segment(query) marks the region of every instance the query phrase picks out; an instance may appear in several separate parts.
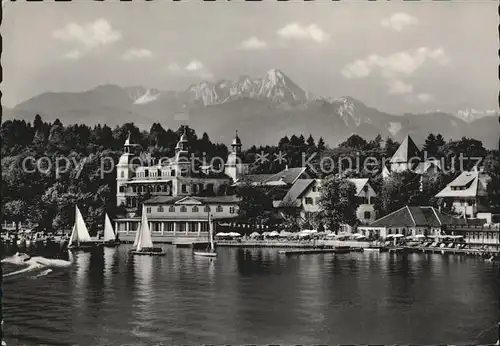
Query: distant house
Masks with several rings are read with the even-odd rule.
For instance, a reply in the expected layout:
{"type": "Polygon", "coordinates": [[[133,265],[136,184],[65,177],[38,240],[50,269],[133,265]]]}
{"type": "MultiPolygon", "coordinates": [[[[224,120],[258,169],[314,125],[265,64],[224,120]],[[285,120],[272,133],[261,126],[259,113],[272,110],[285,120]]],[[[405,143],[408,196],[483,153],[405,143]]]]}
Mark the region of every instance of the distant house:
{"type": "Polygon", "coordinates": [[[367,224],[375,220],[376,216],[374,207],[375,199],[378,196],[370,184],[368,178],[354,178],[348,180],[356,186],[356,195],[358,199],[359,206],[356,212],[357,217],[359,221],[363,224],[367,224]]]}
{"type": "Polygon", "coordinates": [[[414,235],[436,236],[441,234],[442,230],[448,226],[466,224],[466,220],[447,215],[432,207],[428,206],[405,206],[395,211],[376,220],[368,225],[358,227],[358,232],[367,236],[386,237],[390,234],[401,234],[405,236],[414,235]]]}
{"type": "Polygon", "coordinates": [[[390,177],[392,173],[401,173],[406,171],[410,171],[420,175],[429,174],[433,174],[441,171],[441,164],[439,160],[433,159],[426,159],[425,162],[422,158],[422,154],[419,149],[409,135],[407,135],[390,160],[389,165],[382,167],[382,175],[385,180],[390,177]]]}
{"type": "Polygon", "coordinates": [[[451,204],[455,212],[456,212],[469,218],[484,217],[484,215],[478,215],[478,214],[487,212],[489,209],[486,198],[488,194],[487,191],[487,187],[490,177],[475,166],[472,171],[463,172],[434,197],[444,198],[446,202],[451,204]]]}
{"type": "MultiPolygon", "coordinates": [[[[320,192],[322,180],[318,179],[298,179],[292,186],[282,200],[275,202],[275,207],[283,214],[294,214],[298,216],[300,220],[310,220],[313,214],[319,212],[321,209],[319,202],[321,191],[320,192]]],[[[369,179],[365,178],[357,179],[347,179],[356,186],[356,194],[360,204],[356,213],[359,221],[365,224],[375,220],[374,199],[377,195],[369,183],[369,179]]]]}

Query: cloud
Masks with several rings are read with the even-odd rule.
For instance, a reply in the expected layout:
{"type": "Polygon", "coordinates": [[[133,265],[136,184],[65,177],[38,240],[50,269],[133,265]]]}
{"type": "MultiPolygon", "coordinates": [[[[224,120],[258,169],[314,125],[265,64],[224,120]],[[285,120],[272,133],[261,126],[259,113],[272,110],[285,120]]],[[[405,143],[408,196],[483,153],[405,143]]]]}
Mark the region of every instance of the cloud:
{"type": "Polygon", "coordinates": [[[267,47],[267,43],[265,41],[261,40],[254,36],[240,43],[239,48],[241,49],[250,50],[254,50],[263,49],[267,47]]]}
{"type": "Polygon", "coordinates": [[[139,59],[152,58],[153,54],[150,50],[142,48],[138,49],[139,48],[132,48],[125,52],[121,57],[125,60],[132,60],[139,59]]]}
{"type": "Polygon", "coordinates": [[[68,23],[65,27],[56,30],[52,33],[52,37],[59,40],[76,43],[89,48],[97,47],[96,46],[109,44],[118,41],[122,38],[122,34],[118,31],[112,28],[106,19],[101,18],[95,21],[81,25],[76,23],[68,23]]]}
{"type": "Polygon", "coordinates": [[[185,70],[190,71],[198,71],[203,69],[204,67],[204,65],[200,62],[196,60],[194,60],[189,63],[189,64],[186,65],[185,70]]]}
{"type": "Polygon", "coordinates": [[[171,63],[170,65],[169,63],[168,70],[172,72],[177,72],[181,71],[181,70],[180,66],[176,63],[171,63]]]}
{"type": "Polygon", "coordinates": [[[422,93],[417,95],[417,98],[420,102],[425,103],[432,101],[435,98],[431,95],[426,93],[422,93]]]}
{"type": "Polygon", "coordinates": [[[277,35],[285,39],[289,39],[310,40],[314,41],[318,43],[322,43],[329,40],[329,35],[327,34],[320,28],[315,24],[311,24],[307,26],[302,25],[297,23],[290,23],[285,26],[277,31],[277,35]]]}
{"type": "Polygon", "coordinates": [[[345,66],[341,71],[341,72],[344,77],[348,79],[361,78],[367,77],[371,72],[372,67],[368,64],[368,62],[364,60],[359,59],[345,66]]]}
{"type": "Polygon", "coordinates": [[[369,76],[376,68],[385,78],[392,79],[398,76],[409,76],[413,74],[425,63],[432,60],[440,65],[447,65],[450,61],[444,50],[440,48],[432,50],[426,47],[422,47],[415,50],[398,52],[385,56],[373,54],[364,59],[359,59],[345,66],[341,71],[342,75],[347,79],[362,78],[369,76]]]}
{"type": "Polygon", "coordinates": [[[404,27],[411,25],[415,25],[419,23],[419,20],[415,17],[409,15],[405,13],[396,13],[389,17],[390,18],[383,19],[381,23],[383,27],[391,29],[400,32],[404,29],[404,27]]]}
{"type": "Polygon", "coordinates": [[[79,59],[82,55],[82,52],[80,50],[76,49],[70,51],[62,56],[66,59],[75,60],[79,59]]]}
{"type": "Polygon", "coordinates": [[[398,80],[391,80],[389,84],[389,89],[388,93],[391,94],[396,94],[398,95],[403,94],[407,94],[413,92],[413,86],[402,81],[398,80]]]}
{"type": "Polygon", "coordinates": [[[205,66],[203,63],[197,60],[192,60],[182,68],[178,63],[174,62],[168,65],[169,72],[175,74],[183,76],[197,76],[201,78],[208,79],[212,79],[213,75],[205,66]]]}

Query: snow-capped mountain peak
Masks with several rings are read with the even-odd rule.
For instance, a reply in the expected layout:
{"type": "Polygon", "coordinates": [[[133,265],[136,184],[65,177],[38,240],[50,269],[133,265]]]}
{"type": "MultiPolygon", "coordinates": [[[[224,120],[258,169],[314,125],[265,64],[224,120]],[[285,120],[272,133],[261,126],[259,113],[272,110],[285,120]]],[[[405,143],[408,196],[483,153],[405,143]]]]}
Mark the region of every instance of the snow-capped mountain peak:
{"type": "Polygon", "coordinates": [[[299,87],[279,69],[270,69],[262,78],[253,78],[245,75],[238,78],[234,81],[225,80],[221,80],[215,83],[205,82],[190,86],[187,91],[190,95],[191,100],[201,101],[205,106],[223,103],[239,98],[264,98],[279,103],[294,104],[307,101],[307,93],[299,87]]]}
{"type": "Polygon", "coordinates": [[[159,98],[161,94],[159,90],[152,88],[147,88],[140,86],[131,87],[127,88],[128,94],[130,98],[133,102],[133,104],[140,105],[149,103],[155,101],[159,98]]]}
{"type": "Polygon", "coordinates": [[[467,109],[456,111],[458,112],[454,115],[468,123],[472,122],[472,121],[488,116],[494,116],[499,114],[500,113],[496,110],[479,110],[472,108],[467,108],[467,109]]]}

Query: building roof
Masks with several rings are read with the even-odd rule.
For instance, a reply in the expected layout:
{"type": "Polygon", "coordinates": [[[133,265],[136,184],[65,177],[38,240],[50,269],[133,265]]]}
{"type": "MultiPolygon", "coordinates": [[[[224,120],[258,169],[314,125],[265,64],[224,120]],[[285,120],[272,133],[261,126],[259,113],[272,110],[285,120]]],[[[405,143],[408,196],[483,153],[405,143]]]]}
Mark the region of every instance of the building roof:
{"type": "Polygon", "coordinates": [[[367,185],[367,184],[369,180],[368,178],[352,178],[348,179],[348,181],[354,184],[356,188],[356,195],[359,196],[361,192],[362,192],[365,185],[367,185]]]}
{"type": "Polygon", "coordinates": [[[414,227],[418,226],[425,227],[438,227],[445,225],[465,224],[466,220],[448,215],[441,212],[430,206],[405,206],[372,222],[368,227],[414,227]]]}
{"type": "Polygon", "coordinates": [[[144,204],[149,205],[156,205],[163,204],[161,205],[178,204],[226,204],[237,203],[241,200],[235,195],[227,195],[223,196],[156,196],[149,199],[144,202],[144,204]],[[191,200],[194,203],[190,203],[191,200]]]}
{"type": "Polygon", "coordinates": [[[421,175],[426,173],[430,170],[434,168],[439,171],[441,171],[441,162],[438,160],[429,160],[424,162],[420,162],[415,169],[415,173],[421,175]]]}
{"type": "Polygon", "coordinates": [[[236,131],[236,134],[232,142],[232,146],[241,146],[242,144],[240,139],[238,135],[238,131],[236,131]]]}
{"type": "Polygon", "coordinates": [[[297,167],[293,168],[287,168],[278,173],[275,174],[268,178],[263,181],[264,184],[272,184],[281,181],[287,184],[294,184],[297,179],[306,171],[306,167],[297,167]]]}
{"type": "Polygon", "coordinates": [[[476,170],[469,171],[463,172],[454,180],[435,196],[435,197],[439,198],[444,197],[468,197],[487,196],[487,185],[489,176],[483,173],[476,170]]]}
{"type": "Polygon", "coordinates": [[[267,179],[273,176],[275,174],[247,174],[249,175],[245,175],[236,181],[237,182],[242,182],[244,181],[250,183],[254,183],[258,184],[262,183],[267,179]]]}
{"type": "Polygon", "coordinates": [[[284,198],[280,202],[276,207],[300,207],[300,201],[299,199],[303,194],[315,181],[314,179],[297,179],[296,181],[288,191],[284,198]]]}
{"type": "Polygon", "coordinates": [[[392,157],[389,163],[405,163],[409,162],[412,158],[416,157],[420,157],[420,152],[418,148],[409,135],[407,135],[399,147],[396,152],[392,157]]]}

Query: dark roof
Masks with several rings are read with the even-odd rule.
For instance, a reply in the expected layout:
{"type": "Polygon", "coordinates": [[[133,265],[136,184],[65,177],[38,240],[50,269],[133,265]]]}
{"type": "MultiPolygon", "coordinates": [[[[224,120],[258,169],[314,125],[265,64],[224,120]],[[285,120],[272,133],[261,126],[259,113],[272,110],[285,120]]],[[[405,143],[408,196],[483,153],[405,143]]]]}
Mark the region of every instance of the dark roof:
{"type": "Polygon", "coordinates": [[[404,140],[399,147],[396,152],[391,158],[390,163],[407,163],[412,158],[416,157],[420,157],[420,152],[418,148],[411,138],[410,136],[406,136],[404,140]]]}
{"type": "Polygon", "coordinates": [[[292,186],[277,207],[299,207],[301,202],[297,200],[302,196],[302,195],[315,181],[314,179],[298,179],[292,186]]]}
{"type": "Polygon", "coordinates": [[[268,178],[263,181],[264,184],[267,184],[280,181],[280,180],[288,184],[292,184],[306,171],[306,167],[297,167],[293,168],[287,168],[278,173],[275,174],[268,178]]]}
{"type": "Polygon", "coordinates": [[[251,183],[261,183],[267,179],[273,176],[275,174],[249,174],[244,176],[239,179],[241,181],[245,181],[251,183]]]}
{"type": "Polygon", "coordinates": [[[368,226],[373,227],[413,227],[417,226],[428,227],[439,227],[443,225],[465,224],[466,220],[448,215],[441,212],[430,206],[405,206],[373,222],[368,226]]]}
{"type": "Polygon", "coordinates": [[[225,196],[156,196],[144,202],[144,204],[150,205],[167,204],[174,204],[185,199],[192,199],[198,201],[203,204],[222,204],[239,203],[239,198],[235,195],[227,195],[225,196]]]}

